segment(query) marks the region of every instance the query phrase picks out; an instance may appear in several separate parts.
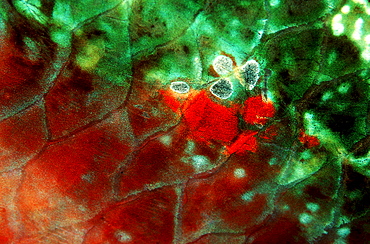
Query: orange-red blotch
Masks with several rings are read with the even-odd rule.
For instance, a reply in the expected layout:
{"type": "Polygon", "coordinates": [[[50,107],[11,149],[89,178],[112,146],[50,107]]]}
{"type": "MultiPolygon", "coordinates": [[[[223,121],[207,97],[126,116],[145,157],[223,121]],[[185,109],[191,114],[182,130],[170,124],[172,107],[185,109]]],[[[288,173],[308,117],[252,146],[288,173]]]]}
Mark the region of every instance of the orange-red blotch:
{"type": "Polygon", "coordinates": [[[320,145],[320,142],[318,138],[314,136],[307,135],[306,133],[302,131],[300,134],[299,139],[300,142],[307,148],[312,148],[320,145]]]}
{"type": "Polygon", "coordinates": [[[255,136],[257,133],[257,131],[253,131],[249,130],[251,131],[246,131],[239,135],[238,139],[230,146],[227,147],[227,153],[230,154],[236,153],[237,154],[244,154],[246,151],[255,152],[257,151],[257,141],[255,136]]]}
{"type": "Polygon", "coordinates": [[[234,107],[228,108],[220,104],[214,102],[208,97],[204,91],[201,92],[190,101],[189,101],[188,105],[184,110],[184,117],[187,124],[194,138],[199,141],[208,141],[213,140],[222,142],[227,143],[233,139],[238,133],[238,123],[237,112],[234,107]]]}
{"type": "Polygon", "coordinates": [[[258,124],[262,125],[266,124],[269,118],[273,117],[275,113],[275,109],[272,102],[270,101],[264,101],[261,95],[256,96],[248,98],[245,102],[244,105],[244,109],[243,118],[247,123],[252,124],[258,124]]]}
{"type": "Polygon", "coordinates": [[[172,96],[172,94],[170,94],[174,92],[163,90],[159,90],[159,93],[163,96],[163,100],[166,105],[172,110],[175,112],[177,112],[181,105],[180,101],[178,101],[176,97],[172,96]]]}

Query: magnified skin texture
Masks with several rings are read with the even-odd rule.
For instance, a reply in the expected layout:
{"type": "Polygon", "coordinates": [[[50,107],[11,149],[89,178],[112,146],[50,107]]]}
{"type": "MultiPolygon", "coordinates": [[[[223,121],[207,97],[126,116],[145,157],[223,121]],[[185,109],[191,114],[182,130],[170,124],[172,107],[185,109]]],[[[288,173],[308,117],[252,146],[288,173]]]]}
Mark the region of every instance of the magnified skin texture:
{"type": "Polygon", "coordinates": [[[240,244],[369,243],[370,237],[370,152],[370,101],[370,2],[359,0],[344,1],[324,0],[237,0],[227,1],[193,0],[110,0],[106,1],[84,0],[3,0],[0,4],[0,243],[35,244],[41,243],[106,244],[124,243],[147,244],[240,244]]]}

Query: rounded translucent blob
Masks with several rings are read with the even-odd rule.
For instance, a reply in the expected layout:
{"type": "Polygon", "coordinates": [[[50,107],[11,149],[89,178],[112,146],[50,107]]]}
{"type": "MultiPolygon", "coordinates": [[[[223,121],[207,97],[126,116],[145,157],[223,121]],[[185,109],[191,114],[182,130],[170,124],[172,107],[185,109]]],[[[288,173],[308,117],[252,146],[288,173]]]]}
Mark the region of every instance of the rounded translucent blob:
{"type": "Polygon", "coordinates": [[[182,94],[188,93],[190,91],[190,87],[186,82],[182,81],[175,81],[177,82],[172,82],[170,86],[170,89],[174,91],[175,92],[182,94]]]}
{"type": "Polygon", "coordinates": [[[226,99],[230,97],[231,96],[233,92],[233,88],[232,84],[229,80],[225,79],[221,79],[216,82],[210,87],[210,92],[215,96],[222,99],[226,99]]]}
{"type": "Polygon", "coordinates": [[[220,75],[225,75],[229,73],[233,70],[233,62],[230,57],[224,56],[225,55],[220,55],[215,58],[212,65],[213,65],[213,69],[220,75]]]}

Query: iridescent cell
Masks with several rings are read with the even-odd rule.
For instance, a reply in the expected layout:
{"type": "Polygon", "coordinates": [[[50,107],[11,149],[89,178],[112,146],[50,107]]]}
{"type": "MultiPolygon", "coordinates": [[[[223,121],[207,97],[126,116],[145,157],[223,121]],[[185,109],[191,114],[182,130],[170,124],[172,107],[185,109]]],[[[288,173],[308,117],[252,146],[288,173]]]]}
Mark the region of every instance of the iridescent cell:
{"type": "Polygon", "coordinates": [[[252,90],[255,86],[259,78],[259,74],[260,70],[259,65],[255,60],[248,60],[241,68],[241,76],[243,80],[245,85],[248,90],[252,90]]]}
{"type": "Polygon", "coordinates": [[[233,91],[233,87],[231,82],[227,79],[221,79],[216,82],[210,87],[210,92],[215,96],[222,99],[226,99],[230,97],[232,95],[233,91]]]}
{"type": "Polygon", "coordinates": [[[190,87],[186,82],[182,81],[175,81],[177,82],[172,82],[170,86],[170,89],[174,91],[175,92],[182,94],[188,93],[190,89],[190,87]]]}

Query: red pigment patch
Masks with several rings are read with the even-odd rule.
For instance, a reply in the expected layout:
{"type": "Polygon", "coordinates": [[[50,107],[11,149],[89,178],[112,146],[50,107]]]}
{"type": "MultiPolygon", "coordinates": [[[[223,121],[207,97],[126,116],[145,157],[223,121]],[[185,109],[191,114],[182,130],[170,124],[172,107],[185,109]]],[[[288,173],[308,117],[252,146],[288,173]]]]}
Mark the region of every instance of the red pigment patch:
{"type": "Polygon", "coordinates": [[[272,125],[268,127],[263,131],[259,134],[259,137],[267,140],[271,140],[275,138],[278,134],[278,127],[274,125],[272,125]]]}
{"type": "Polygon", "coordinates": [[[145,137],[161,129],[162,130],[175,124],[180,116],[176,112],[179,105],[175,99],[169,93],[163,92],[158,93],[158,90],[154,87],[144,82],[137,81],[137,83],[133,86],[132,93],[129,100],[127,108],[128,108],[129,119],[135,136],[140,137],[145,137]]]}
{"type": "Polygon", "coordinates": [[[244,110],[243,118],[247,123],[252,124],[258,124],[262,125],[266,124],[269,118],[273,117],[275,113],[275,109],[272,102],[271,101],[265,102],[260,94],[259,96],[251,97],[246,100],[244,104],[245,105],[244,110]]]}
{"type": "Polygon", "coordinates": [[[227,153],[230,154],[236,153],[237,154],[243,154],[247,151],[254,152],[256,152],[257,148],[257,141],[255,136],[257,133],[256,131],[248,130],[250,131],[246,131],[239,135],[237,139],[231,146],[227,146],[227,153]]]}
{"type": "Polygon", "coordinates": [[[320,141],[319,140],[316,136],[312,136],[308,135],[303,131],[300,132],[299,141],[307,148],[312,148],[320,145],[320,141]]]}
{"type": "Polygon", "coordinates": [[[175,190],[169,187],[165,187],[157,190],[145,192],[135,199],[121,204],[106,212],[100,220],[98,224],[87,233],[83,244],[114,243],[126,243],[149,244],[154,243],[169,244],[173,243],[174,229],[174,215],[177,196],[175,190]]]}
{"type": "Polygon", "coordinates": [[[11,243],[14,236],[14,234],[12,230],[11,230],[9,226],[8,215],[7,210],[4,208],[0,207],[0,226],[1,230],[0,237],[0,243],[11,243]]]}
{"type": "Polygon", "coordinates": [[[159,90],[159,93],[163,96],[163,100],[166,105],[172,110],[175,112],[177,112],[181,105],[180,101],[177,100],[171,93],[171,92],[163,90],[159,90]]]}
{"type": "Polygon", "coordinates": [[[208,97],[204,91],[203,91],[188,103],[188,107],[184,109],[184,115],[186,122],[190,129],[195,139],[199,141],[205,141],[214,140],[218,141],[227,142],[231,141],[238,133],[238,119],[236,115],[236,111],[232,108],[228,108],[214,102],[208,97]]]}

